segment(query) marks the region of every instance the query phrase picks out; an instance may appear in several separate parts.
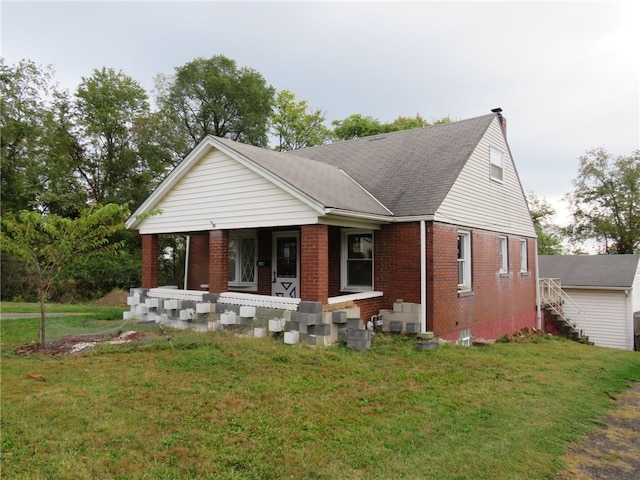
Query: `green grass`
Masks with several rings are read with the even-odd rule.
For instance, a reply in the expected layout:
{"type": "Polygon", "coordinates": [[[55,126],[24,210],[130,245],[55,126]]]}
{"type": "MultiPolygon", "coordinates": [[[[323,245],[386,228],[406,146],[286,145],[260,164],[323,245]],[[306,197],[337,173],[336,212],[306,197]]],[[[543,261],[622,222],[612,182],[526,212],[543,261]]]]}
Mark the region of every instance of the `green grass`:
{"type": "MultiPolygon", "coordinates": [[[[144,343],[105,347],[87,355],[69,357],[17,356],[12,350],[37,338],[37,320],[0,321],[2,337],[2,479],[95,478],[160,479],[187,478],[232,479],[536,479],[555,478],[569,444],[600,422],[612,404],[611,396],[624,389],[630,381],[640,381],[640,354],[587,346],[558,339],[470,348],[446,346],[434,351],[418,352],[412,339],[384,336],[376,337],[370,350],[361,353],[341,347],[315,348],[217,333],[171,332],[171,343],[152,326],[157,338],[144,343]],[[46,381],[37,381],[28,375],[41,375],[46,381]]],[[[80,332],[117,327],[120,320],[108,320],[97,310],[93,320],[74,316],[50,319],[49,329],[80,332]]]]}

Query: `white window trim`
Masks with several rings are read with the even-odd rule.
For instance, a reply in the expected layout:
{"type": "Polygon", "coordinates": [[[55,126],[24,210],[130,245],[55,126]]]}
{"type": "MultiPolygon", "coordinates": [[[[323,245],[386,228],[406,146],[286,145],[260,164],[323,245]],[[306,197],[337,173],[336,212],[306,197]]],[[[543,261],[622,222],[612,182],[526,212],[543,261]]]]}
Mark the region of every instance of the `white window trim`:
{"type": "Polygon", "coordinates": [[[502,235],[499,239],[499,262],[500,260],[499,269],[499,274],[507,274],[509,271],[509,255],[508,238],[502,235]]]}
{"type": "Polygon", "coordinates": [[[341,233],[341,291],[352,292],[366,292],[374,290],[375,280],[374,275],[375,245],[374,234],[373,230],[355,229],[343,229],[341,233]],[[368,286],[358,285],[347,285],[347,275],[348,243],[347,238],[351,235],[357,235],[359,234],[371,234],[372,242],[374,252],[373,257],[371,260],[372,278],[372,285],[368,286]]]}
{"type": "MultiPolygon", "coordinates": [[[[253,261],[254,275],[253,274],[254,282],[242,282],[237,280],[242,278],[242,252],[240,252],[240,256],[236,256],[236,268],[235,275],[236,281],[228,282],[229,286],[237,288],[253,289],[257,288],[257,263],[253,261]]],[[[250,238],[254,239],[254,259],[257,259],[257,241],[256,232],[253,230],[242,230],[244,231],[230,232],[229,235],[229,240],[233,239],[236,240],[238,246],[242,245],[242,239],[250,238]]]]}
{"type": "Polygon", "coordinates": [[[489,171],[491,180],[501,183],[503,183],[504,179],[504,153],[499,150],[495,148],[490,146],[489,149],[489,171]],[[499,168],[500,173],[499,177],[493,174],[493,166],[499,168]]]}
{"type": "Polygon", "coordinates": [[[520,273],[524,273],[528,272],[528,243],[526,239],[521,239],[520,242],[521,247],[520,250],[520,273]]]}
{"type": "Polygon", "coordinates": [[[458,291],[468,291],[472,289],[471,276],[471,231],[459,230],[457,233],[457,237],[463,237],[462,246],[462,259],[458,258],[457,261],[458,273],[460,270],[459,264],[463,261],[463,282],[458,284],[458,291]]]}

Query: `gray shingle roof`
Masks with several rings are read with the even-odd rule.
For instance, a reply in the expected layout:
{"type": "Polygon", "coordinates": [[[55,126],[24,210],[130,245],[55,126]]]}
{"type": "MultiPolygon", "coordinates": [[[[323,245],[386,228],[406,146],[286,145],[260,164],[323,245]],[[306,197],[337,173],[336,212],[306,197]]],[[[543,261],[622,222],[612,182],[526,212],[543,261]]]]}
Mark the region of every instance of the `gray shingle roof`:
{"type": "Polygon", "coordinates": [[[539,278],[560,278],[562,286],[583,287],[626,288],[632,287],[640,258],[640,255],[540,255],[539,260],[539,278]]]}
{"type": "Polygon", "coordinates": [[[377,215],[392,216],[390,212],[352,179],[337,167],[321,162],[315,161],[300,157],[240,143],[228,139],[215,137],[215,141],[219,142],[262,167],[297,189],[320,203],[325,207],[354,212],[377,215]]]}
{"type": "Polygon", "coordinates": [[[289,152],[285,154],[315,160],[341,168],[397,216],[426,215],[434,214],[448,193],[468,159],[496,116],[494,113],[475,118],[439,125],[367,137],[289,152]]]}

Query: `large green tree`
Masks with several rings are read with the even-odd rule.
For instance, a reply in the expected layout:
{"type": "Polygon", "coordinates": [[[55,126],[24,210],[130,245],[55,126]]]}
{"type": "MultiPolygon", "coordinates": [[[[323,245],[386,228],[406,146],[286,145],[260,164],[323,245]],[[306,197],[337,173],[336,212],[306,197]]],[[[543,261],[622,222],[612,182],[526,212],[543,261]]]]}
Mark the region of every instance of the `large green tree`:
{"type": "MultiPolygon", "coordinates": [[[[418,113],[413,117],[398,116],[394,121],[387,123],[382,122],[369,116],[363,116],[359,114],[354,114],[342,120],[336,120],[332,122],[333,128],[332,135],[335,140],[347,140],[386,133],[417,128],[427,127],[432,125],[418,113]]],[[[449,123],[452,120],[447,116],[435,121],[433,124],[449,123]]]]}
{"type": "Polygon", "coordinates": [[[603,238],[607,247],[607,253],[631,254],[640,252],[640,149],[627,156],[614,156],[603,148],[588,150],[580,159],[578,175],[573,181],[575,190],[567,196],[573,219],[566,232],[576,241],[592,238],[603,238]]]}
{"type": "Polygon", "coordinates": [[[270,119],[275,91],[256,70],[246,67],[238,68],[235,61],[221,55],[208,58],[198,58],[182,66],[176,68],[173,76],[160,76],[156,78],[157,102],[161,113],[176,129],[173,138],[177,149],[176,154],[180,159],[184,156],[209,134],[253,145],[266,147],[270,119]]]}
{"type": "Polygon", "coordinates": [[[557,255],[561,254],[563,250],[561,228],[553,223],[553,219],[556,214],[556,210],[552,206],[545,198],[538,198],[534,192],[529,192],[527,196],[527,201],[537,236],[537,244],[538,254],[543,255],[557,255]]]}
{"type": "Polygon", "coordinates": [[[278,141],[275,150],[282,151],[287,151],[324,144],[329,140],[330,131],[323,123],[326,119],[324,113],[320,110],[310,110],[306,101],[297,101],[294,93],[284,90],[277,93],[275,101],[273,114],[271,120],[271,129],[278,141]]]}
{"type": "Polygon", "coordinates": [[[85,183],[92,201],[100,203],[123,203],[135,199],[141,201],[149,192],[144,186],[148,176],[148,169],[137,152],[134,125],[137,119],[149,116],[149,105],[146,91],[133,79],[121,71],[117,72],[110,68],[95,69],[91,76],[82,80],[75,94],[76,124],[79,131],[78,136],[82,138],[85,153],[76,166],[78,173],[85,183]]]}
{"type": "Polygon", "coordinates": [[[116,252],[121,244],[108,241],[113,235],[124,228],[124,222],[130,213],[127,207],[114,204],[96,205],[86,208],[74,219],[51,214],[44,215],[35,211],[24,210],[16,213],[7,213],[0,218],[0,246],[2,250],[23,260],[34,278],[38,289],[41,313],[40,336],[40,346],[44,347],[46,343],[45,329],[46,313],[45,304],[48,292],[60,276],[75,264],[105,251],[116,252]]]}
{"type": "Polygon", "coordinates": [[[74,214],[86,200],[84,190],[73,173],[75,160],[82,152],[75,137],[71,134],[72,124],[69,99],[66,93],[58,89],[51,66],[43,67],[25,59],[12,66],[5,64],[4,60],[0,58],[0,91],[1,95],[0,122],[1,133],[0,166],[0,199],[3,212],[26,209],[65,215],[74,214]]]}

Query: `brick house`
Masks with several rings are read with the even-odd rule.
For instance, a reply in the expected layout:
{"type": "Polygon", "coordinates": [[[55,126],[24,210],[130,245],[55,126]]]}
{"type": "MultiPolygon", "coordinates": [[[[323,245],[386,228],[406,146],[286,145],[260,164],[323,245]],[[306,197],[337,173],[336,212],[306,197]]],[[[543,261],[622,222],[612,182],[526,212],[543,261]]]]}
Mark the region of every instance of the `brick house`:
{"type": "Polygon", "coordinates": [[[246,298],[292,298],[321,305],[324,312],[346,305],[357,305],[363,322],[399,301],[418,305],[420,331],[432,331],[440,338],[456,341],[473,337],[492,338],[525,326],[537,326],[536,266],[536,234],[506,138],[506,121],[497,108],[491,114],[440,125],[373,136],[284,153],[238,143],[225,138],[207,137],[178,165],[130,218],[126,227],[140,231],[143,243],[143,289],[158,287],[158,235],[180,233],[189,236],[186,288],[218,295],[236,292],[246,298]],[[160,215],[139,216],[155,209],[163,211],[160,215]]]}

